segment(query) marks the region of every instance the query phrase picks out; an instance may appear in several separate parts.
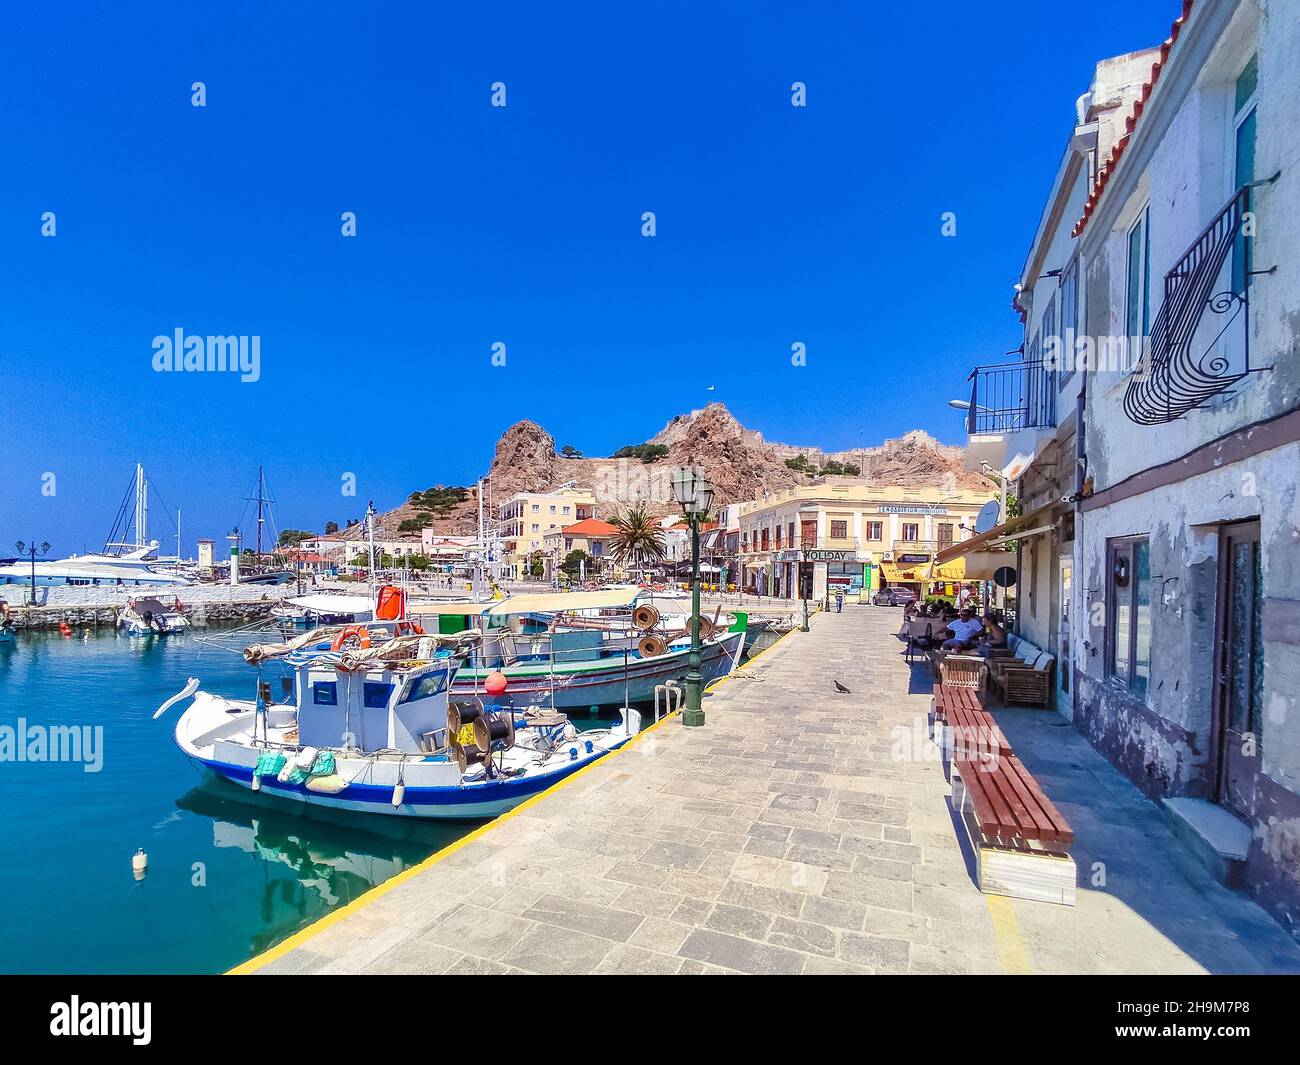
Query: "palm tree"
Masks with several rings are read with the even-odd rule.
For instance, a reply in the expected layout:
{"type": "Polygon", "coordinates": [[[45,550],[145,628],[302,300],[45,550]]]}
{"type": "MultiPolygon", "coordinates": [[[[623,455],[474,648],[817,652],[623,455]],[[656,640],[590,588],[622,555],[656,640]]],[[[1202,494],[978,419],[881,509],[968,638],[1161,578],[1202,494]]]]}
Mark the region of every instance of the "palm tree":
{"type": "Polygon", "coordinates": [[[614,554],[624,564],[631,562],[639,568],[644,561],[657,562],[662,561],[666,553],[666,545],[662,528],[643,508],[629,508],[612,521],[617,531],[609,543],[614,554]]]}

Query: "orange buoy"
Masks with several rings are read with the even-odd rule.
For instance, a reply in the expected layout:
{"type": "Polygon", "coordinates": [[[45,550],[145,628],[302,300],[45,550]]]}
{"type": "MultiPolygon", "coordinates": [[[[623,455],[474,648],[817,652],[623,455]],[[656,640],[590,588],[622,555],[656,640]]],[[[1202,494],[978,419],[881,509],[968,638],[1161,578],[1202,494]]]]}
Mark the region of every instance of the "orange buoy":
{"type": "Polygon", "coordinates": [[[72,631],[70,627],[65,621],[61,621],[58,627],[62,636],[69,637],[72,631]]]}
{"type": "Polygon", "coordinates": [[[499,671],[495,671],[488,675],[485,681],[485,690],[488,695],[500,695],[506,691],[508,684],[508,680],[504,673],[499,671]]]}
{"type": "Polygon", "coordinates": [[[336,636],[331,645],[331,650],[336,652],[342,650],[346,641],[351,637],[357,637],[360,648],[367,649],[372,645],[367,627],[359,625],[347,627],[336,636]]]}

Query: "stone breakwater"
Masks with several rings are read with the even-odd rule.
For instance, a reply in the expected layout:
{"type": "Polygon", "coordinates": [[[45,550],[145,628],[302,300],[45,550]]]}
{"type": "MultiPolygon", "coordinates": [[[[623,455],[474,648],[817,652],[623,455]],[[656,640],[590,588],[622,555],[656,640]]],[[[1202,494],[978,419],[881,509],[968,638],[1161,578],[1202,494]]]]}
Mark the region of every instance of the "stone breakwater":
{"type": "Polygon", "coordinates": [[[73,628],[112,628],[116,623],[117,616],[130,597],[153,595],[166,603],[178,597],[192,626],[239,624],[267,617],[282,598],[297,594],[294,585],[264,586],[195,585],[154,589],[142,588],[66,587],[37,588],[37,606],[25,605],[31,589],[21,585],[0,585],[0,599],[7,601],[16,629],[56,629],[62,622],[73,628]]]}

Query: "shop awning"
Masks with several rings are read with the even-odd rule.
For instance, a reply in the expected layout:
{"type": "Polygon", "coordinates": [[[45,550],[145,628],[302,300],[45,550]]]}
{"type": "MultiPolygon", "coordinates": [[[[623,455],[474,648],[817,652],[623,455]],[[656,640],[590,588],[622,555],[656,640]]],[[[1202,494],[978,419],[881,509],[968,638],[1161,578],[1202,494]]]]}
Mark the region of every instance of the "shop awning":
{"type": "Polygon", "coordinates": [[[939,552],[935,560],[937,568],[974,552],[989,550],[1013,539],[1020,539],[1046,532],[1052,528],[1058,515],[1065,510],[1065,504],[1056,501],[1007,521],[987,531],[955,544],[939,552]]]}
{"type": "Polygon", "coordinates": [[[935,563],[929,579],[954,583],[992,579],[998,568],[1015,565],[1015,556],[1006,552],[994,550],[995,551],[977,551],[943,564],[935,563]]]}
{"type": "Polygon", "coordinates": [[[881,577],[889,583],[912,582],[922,582],[932,579],[929,575],[930,564],[926,563],[906,565],[883,561],[879,565],[881,577]]]}

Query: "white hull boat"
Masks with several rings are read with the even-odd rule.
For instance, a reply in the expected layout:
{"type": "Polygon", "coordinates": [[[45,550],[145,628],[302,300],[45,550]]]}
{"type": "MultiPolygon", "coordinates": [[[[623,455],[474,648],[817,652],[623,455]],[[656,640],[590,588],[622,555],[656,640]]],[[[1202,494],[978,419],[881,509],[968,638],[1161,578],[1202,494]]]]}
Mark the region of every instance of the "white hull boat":
{"type": "Polygon", "coordinates": [[[118,616],[117,625],[131,636],[171,635],[183,632],[188,628],[189,624],[178,599],[169,606],[152,597],[130,599],[118,616]]]}
{"type": "Polygon", "coordinates": [[[284,660],[295,669],[292,701],[277,705],[269,702],[269,685],[261,684],[255,701],[234,700],[198,689],[197,680],[158,709],[158,717],[174,702],[194,699],[175,727],[175,739],[182,752],[197,765],[234,784],[282,800],[359,813],[448,820],[475,820],[497,816],[625,744],[640,730],[640,715],[626,708],[614,727],[581,732],[562,714],[535,706],[523,711],[478,700],[451,702],[452,682],[462,658],[435,651],[439,638],[407,635],[359,652],[306,652],[284,660]]]}

